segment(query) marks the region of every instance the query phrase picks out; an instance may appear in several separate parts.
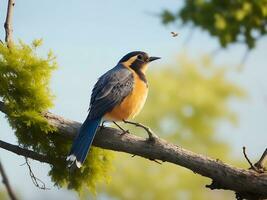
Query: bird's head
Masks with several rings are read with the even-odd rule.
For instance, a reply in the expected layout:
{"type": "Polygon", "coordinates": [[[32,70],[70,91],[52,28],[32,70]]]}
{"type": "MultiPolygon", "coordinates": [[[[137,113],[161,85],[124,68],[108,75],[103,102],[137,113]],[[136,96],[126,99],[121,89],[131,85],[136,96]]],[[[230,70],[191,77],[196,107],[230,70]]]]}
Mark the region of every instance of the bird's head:
{"type": "Polygon", "coordinates": [[[160,57],[150,57],[147,53],[140,51],[134,51],[125,55],[119,62],[120,63],[124,65],[124,66],[129,68],[135,71],[141,71],[145,73],[146,69],[147,69],[147,65],[151,62],[155,60],[160,59],[160,57]]]}

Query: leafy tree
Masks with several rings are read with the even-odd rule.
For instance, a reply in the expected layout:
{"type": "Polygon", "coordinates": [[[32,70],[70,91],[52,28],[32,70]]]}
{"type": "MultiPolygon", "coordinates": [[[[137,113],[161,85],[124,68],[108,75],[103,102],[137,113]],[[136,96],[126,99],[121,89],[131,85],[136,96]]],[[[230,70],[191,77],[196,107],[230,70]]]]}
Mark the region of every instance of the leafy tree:
{"type": "Polygon", "coordinates": [[[98,148],[92,148],[89,156],[82,170],[76,170],[74,173],[70,174],[66,166],[65,158],[70,148],[70,142],[56,134],[57,130],[49,124],[46,119],[42,114],[54,105],[52,101],[54,97],[49,90],[49,83],[52,73],[57,67],[55,57],[50,51],[45,59],[37,55],[37,49],[41,44],[42,40],[35,40],[30,46],[21,42],[18,45],[14,44],[9,48],[4,44],[0,43],[0,98],[4,101],[7,112],[7,118],[17,137],[19,145],[25,148],[32,149],[38,153],[48,156],[53,164],[49,173],[53,182],[58,186],[67,186],[81,192],[85,187],[94,193],[97,183],[104,180],[108,181],[109,177],[108,173],[111,166],[111,160],[112,156],[108,151],[98,148]]]}
{"type": "MultiPolygon", "coordinates": [[[[228,104],[231,99],[244,97],[244,91],[234,84],[227,80],[226,75],[227,70],[223,67],[215,66],[208,57],[203,58],[194,62],[183,56],[179,60],[174,66],[169,66],[153,72],[149,75],[150,90],[148,99],[144,109],[136,120],[141,122],[149,126],[161,137],[184,147],[200,153],[214,156],[214,157],[230,161],[228,144],[217,139],[215,132],[217,124],[223,120],[227,120],[235,124],[237,120],[235,115],[230,109],[228,104]]],[[[208,184],[209,180],[202,177],[198,176],[187,170],[170,164],[164,163],[162,165],[140,158],[134,157],[132,158],[128,155],[120,154],[115,157],[115,163],[116,169],[113,175],[111,184],[104,188],[104,191],[111,196],[121,199],[126,199],[131,200],[138,199],[142,200],[155,199],[214,199],[215,194],[217,199],[226,199],[231,194],[226,192],[215,192],[203,189],[203,185],[208,184]]],[[[139,129],[129,127],[132,132],[142,134],[139,129]]]]}
{"type": "Polygon", "coordinates": [[[181,9],[176,12],[165,10],[162,12],[161,16],[163,24],[166,24],[178,22],[183,25],[191,24],[192,25],[200,28],[210,33],[210,34],[218,39],[222,47],[227,47],[227,45],[237,43],[244,43],[250,49],[254,48],[257,40],[267,33],[267,0],[241,0],[231,1],[209,0],[187,0],[181,9]]]}

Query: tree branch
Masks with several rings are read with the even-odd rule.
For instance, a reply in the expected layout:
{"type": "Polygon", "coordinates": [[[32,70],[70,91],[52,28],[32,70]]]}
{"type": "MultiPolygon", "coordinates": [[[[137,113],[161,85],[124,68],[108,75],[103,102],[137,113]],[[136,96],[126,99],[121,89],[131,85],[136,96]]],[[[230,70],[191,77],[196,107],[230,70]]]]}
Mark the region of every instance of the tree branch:
{"type": "Polygon", "coordinates": [[[8,5],[6,19],[4,26],[6,34],[5,37],[5,41],[9,47],[13,40],[13,29],[12,25],[13,19],[13,13],[15,2],[15,0],[10,0],[8,1],[8,5]]]}
{"type": "MultiPolygon", "coordinates": [[[[170,143],[162,139],[157,139],[152,143],[143,138],[130,134],[126,134],[122,135],[120,130],[108,127],[104,127],[99,129],[92,145],[106,149],[123,152],[143,157],[148,159],[165,161],[171,163],[184,167],[193,171],[193,172],[212,179],[212,184],[208,186],[211,189],[220,189],[231,190],[239,193],[252,195],[258,198],[267,198],[267,173],[262,173],[260,174],[252,170],[247,170],[234,167],[217,160],[201,155],[197,154],[170,143]]],[[[55,126],[58,130],[60,135],[68,139],[74,139],[81,124],[77,122],[63,118],[63,117],[48,112],[43,114],[51,125],[55,126]]]]}
{"type": "Polygon", "coordinates": [[[2,181],[6,188],[9,196],[11,200],[17,200],[17,199],[14,192],[13,191],[10,184],[4,169],[2,164],[0,160],[0,173],[2,177],[2,181]]]}
{"type": "Polygon", "coordinates": [[[257,163],[256,162],[254,166],[259,169],[264,171],[266,169],[264,167],[267,162],[267,148],[266,148],[261,157],[259,161],[257,163]]]}
{"type": "Polygon", "coordinates": [[[0,102],[0,111],[4,113],[6,113],[6,111],[4,103],[1,101],[0,102]]]}
{"type": "Polygon", "coordinates": [[[14,153],[22,156],[36,160],[42,162],[50,164],[52,164],[52,163],[48,157],[44,155],[40,154],[39,154],[35,152],[34,151],[19,147],[20,146],[10,144],[1,140],[0,141],[0,148],[1,148],[14,153]]]}
{"type": "Polygon", "coordinates": [[[246,153],[246,148],[247,147],[243,146],[243,154],[248,163],[249,163],[250,167],[249,169],[253,169],[254,171],[261,172],[259,171],[258,170],[252,163],[248,157],[246,153]]]}

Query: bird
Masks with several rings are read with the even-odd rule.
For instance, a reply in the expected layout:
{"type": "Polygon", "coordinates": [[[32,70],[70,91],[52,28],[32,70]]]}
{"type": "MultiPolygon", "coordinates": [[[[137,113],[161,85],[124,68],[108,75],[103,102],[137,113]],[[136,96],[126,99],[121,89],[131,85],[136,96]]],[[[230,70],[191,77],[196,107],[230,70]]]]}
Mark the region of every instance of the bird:
{"type": "Polygon", "coordinates": [[[172,33],[171,31],[172,37],[177,37],[178,35],[178,33],[172,31],[172,33]]]}
{"type": "Polygon", "coordinates": [[[148,94],[148,82],[145,74],[146,74],[147,69],[150,62],[160,59],[160,57],[149,56],[146,52],[140,51],[134,51],[127,54],[120,59],[116,66],[111,69],[101,76],[96,83],[93,88],[90,101],[89,110],[87,117],[80,128],[78,134],[73,143],[70,152],[67,157],[68,165],[70,167],[74,166],[80,168],[85,161],[96,132],[102,121],[111,121],[115,123],[118,121],[122,121],[132,119],[140,112],[144,105],[148,94]]]}

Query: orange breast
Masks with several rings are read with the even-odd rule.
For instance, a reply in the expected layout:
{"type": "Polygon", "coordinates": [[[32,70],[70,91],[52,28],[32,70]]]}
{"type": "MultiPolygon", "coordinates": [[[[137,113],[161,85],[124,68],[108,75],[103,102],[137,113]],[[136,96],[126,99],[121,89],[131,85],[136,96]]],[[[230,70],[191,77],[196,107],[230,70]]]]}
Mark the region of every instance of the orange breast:
{"type": "Polygon", "coordinates": [[[105,115],[104,117],[106,120],[117,121],[125,120],[133,118],[140,112],[143,107],[147,97],[148,91],[147,85],[134,73],[134,80],[135,80],[132,93],[124,99],[120,105],[115,106],[113,110],[105,115]]]}

